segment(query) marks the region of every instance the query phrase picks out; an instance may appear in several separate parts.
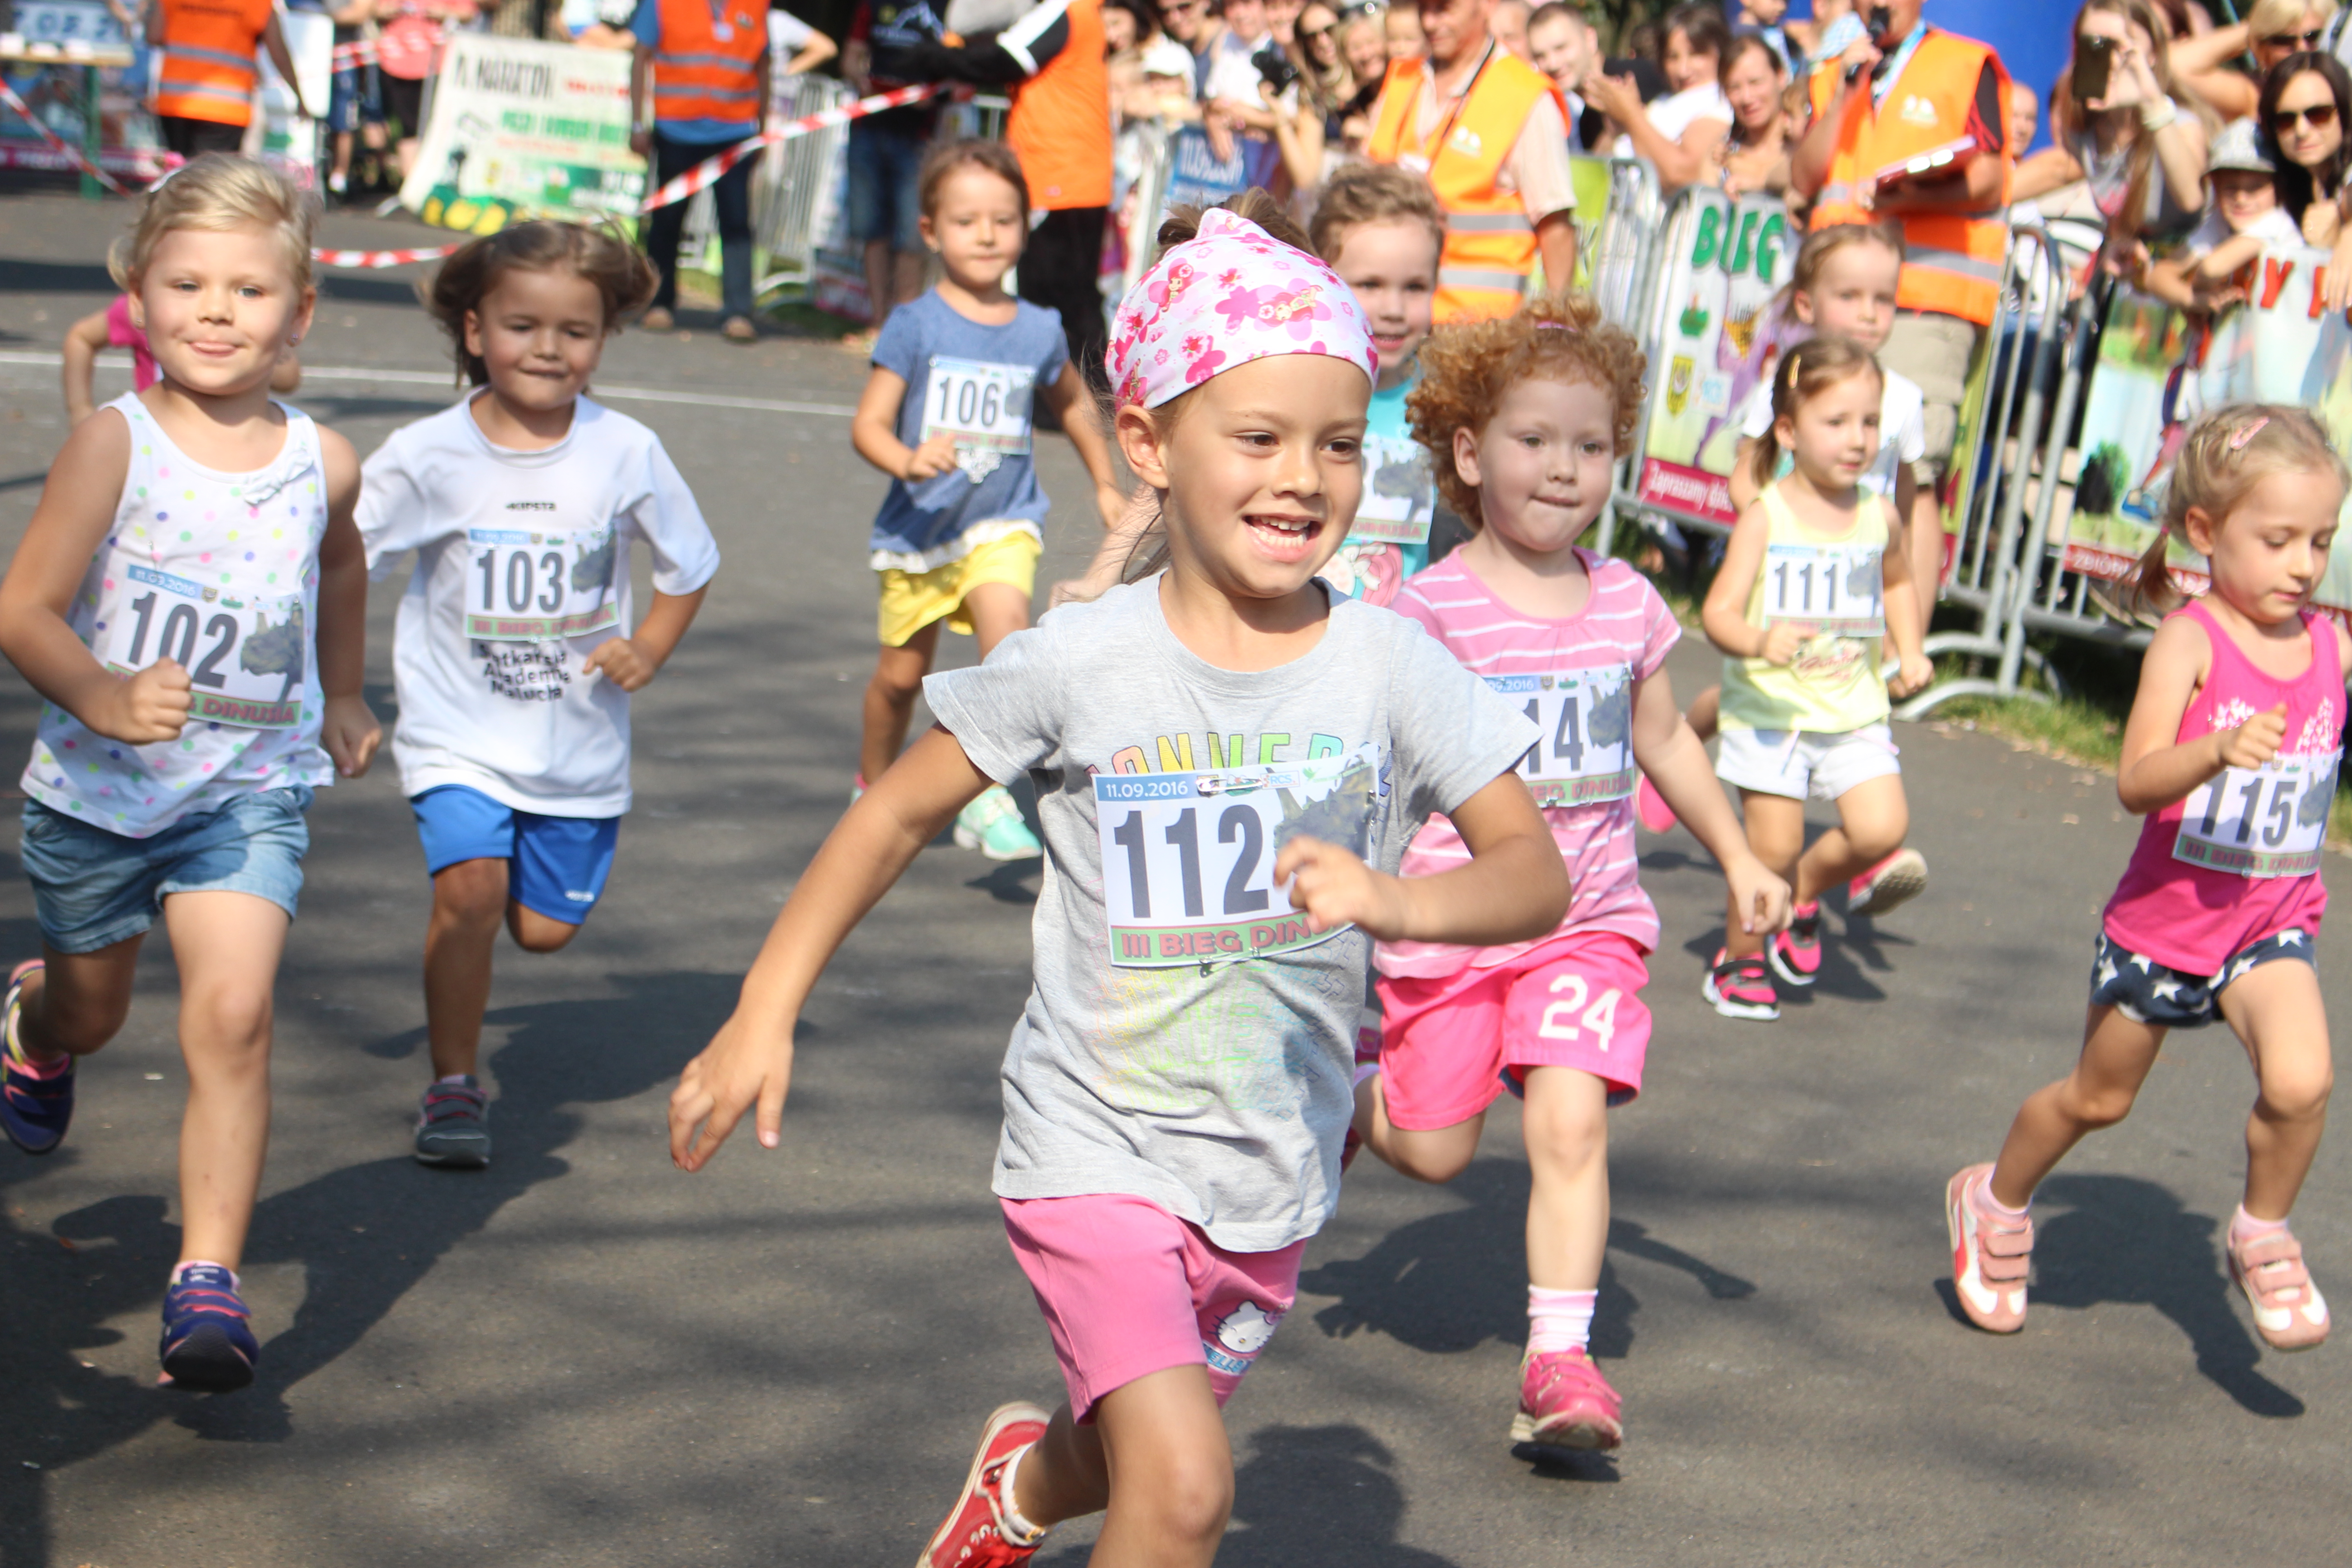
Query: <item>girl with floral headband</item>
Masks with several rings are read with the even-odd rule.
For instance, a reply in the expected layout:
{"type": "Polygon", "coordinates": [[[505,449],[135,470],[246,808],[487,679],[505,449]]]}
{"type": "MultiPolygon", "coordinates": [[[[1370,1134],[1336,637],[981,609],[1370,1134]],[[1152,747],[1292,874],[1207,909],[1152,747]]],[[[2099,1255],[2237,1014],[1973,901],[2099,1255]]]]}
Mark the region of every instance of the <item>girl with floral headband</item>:
{"type": "Polygon", "coordinates": [[[1120,308],[1107,360],[1118,442],[1158,510],[1165,565],[1008,636],[979,668],[929,676],[924,692],[938,722],[853,806],[797,883],[725,1026],[685,1072],[670,1106],[673,1158],[695,1171],[754,1106],[760,1143],[778,1146],[796,1017],[832,952],[957,810],[992,783],[1034,782],[1047,858],[1035,916],[1034,985],[1003,1065],[1004,1121],[993,1181],[1012,1247],[1045,1314],[1069,1395],[1057,1412],[1010,1403],[989,1416],[961,1493],[920,1560],[971,1568],[1025,1563],[1057,1521],[1107,1510],[1094,1563],[1209,1563],[1233,1499],[1232,1459],[1220,1410],[1293,1302],[1302,1248],[1333,1211],[1352,1102],[1352,1040],[1376,938],[1485,943],[1526,940],[1558,923],[1570,887],[1541,816],[1511,766],[1535,739],[1534,725],[1400,616],[1333,595],[1314,578],[1348,533],[1361,491],[1360,447],[1376,362],[1367,326],[1344,284],[1320,261],[1231,211],[1163,227],[1164,252],[1120,308]],[[1472,858],[1441,876],[1398,878],[1404,841],[1432,810],[1450,814],[1472,858]]]}
{"type": "Polygon", "coordinates": [[[2147,819],[2134,854],[2106,909],[2096,942],[2084,1045],[2073,1072],[2026,1099],[1994,1163],[1971,1164],[1950,1178],[1945,1196],[1958,1300],[1970,1322],[1996,1333],[2022,1328],[2034,1232],[2027,1209],[2037,1186],[2083,1136],[2125,1118],[2171,1030],[2225,1021],[2251,1056],[2259,1092],[2247,1124],[2245,1188],[2224,1237],[2228,1266],[2265,1342],[2280,1352],[2310,1349],[2326,1340],[2330,1319],[2287,1219],[2317,1151],[2332,1082],[2331,1048],[2314,952],[2327,896],[2318,871],[2340,758],[2352,637],[2311,603],[2326,568],[2347,485],[2347,469],[2315,421],[2301,409],[2244,404],[2213,410],[2189,433],[2166,489],[2165,530],[2141,564],[2140,594],[2158,603],[2176,599],[2167,552],[2175,539],[2206,558],[2211,590],[2168,616],[2148,647],[2125,734],[2116,783],[2122,805],[2147,819]]]}

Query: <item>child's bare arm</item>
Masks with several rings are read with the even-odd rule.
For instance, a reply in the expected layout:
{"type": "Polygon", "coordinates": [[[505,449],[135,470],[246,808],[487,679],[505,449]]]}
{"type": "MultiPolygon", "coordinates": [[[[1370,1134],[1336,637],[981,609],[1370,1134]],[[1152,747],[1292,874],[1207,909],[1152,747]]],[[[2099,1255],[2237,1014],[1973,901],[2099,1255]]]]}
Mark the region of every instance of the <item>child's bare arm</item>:
{"type": "Polygon", "coordinates": [[[2257,234],[2234,235],[2208,252],[2197,264],[2194,270],[2199,282],[2210,285],[2223,281],[2260,256],[2263,247],[2263,240],[2257,234]]]}
{"type": "Polygon", "coordinates": [[[1106,530],[1117,530],[1127,507],[1127,497],[1118,489],[1107,441],[1096,419],[1082,374],[1074,363],[1066,363],[1056,379],[1046,391],[1046,399],[1096,486],[1096,501],[1106,530]]]}
{"type": "Polygon", "coordinates": [[[1702,627],[1711,643],[1725,653],[1741,658],[1763,658],[1776,664],[1788,664],[1806,634],[1792,622],[1777,622],[1768,628],[1757,626],[1747,620],[1747,603],[1761,567],[1769,532],[1769,521],[1759,502],[1744,509],[1727,547],[1726,555],[1702,607],[1702,627]]]}
{"type": "Polygon", "coordinates": [[[109,335],[105,310],[100,310],[77,321],[67,332],[62,346],[62,393],[70,425],[79,426],[96,410],[93,399],[94,357],[108,345],[109,335]]]}
{"type": "Polygon", "coordinates": [[[1701,743],[1677,708],[1664,669],[1633,684],[1632,738],[1636,763],[1679,818],[1719,862],[1746,932],[1778,931],[1786,923],[1791,894],[1787,884],[1755,858],[1701,743]]]}
{"type": "Polygon", "coordinates": [[[1274,874],[1277,883],[1295,878],[1290,899],[1318,931],[1353,922],[1375,938],[1485,946],[1535,938],[1556,927],[1569,905],[1570,884],[1559,851],[1523,782],[1508,773],[1489,783],[1448,815],[1474,856],[1471,864],[1433,876],[1405,878],[1377,871],[1345,848],[1318,840],[1294,837],[1277,858],[1274,874]]]}
{"type": "Polygon", "coordinates": [[[324,703],[321,718],[321,742],[341,773],[354,779],[365,773],[382,740],[382,727],[363,697],[366,597],[366,551],[354,517],[361,487],[361,466],[350,444],[337,433],[321,427],[319,433],[329,500],[329,522],[320,542],[317,655],[324,703]]]}
{"type": "Polygon", "coordinates": [[[936,727],[916,742],[850,807],[801,877],[745,980],[736,1009],[704,1051],[688,1064],[669,1104],[669,1133],[674,1163],[687,1172],[701,1169],[745,1113],[755,1106],[759,1142],[771,1149],[780,1142],[782,1111],[792,1071],[795,1020],[817,978],[841,942],[933,838],[992,781],[973,765],[952,733],[936,727]]]}
{"type": "Polygon", "coordinates": [[[163,658],[128,679],[109,672],[73,632],[65,617],[115,514],[130,462],[129,424],[118,414],[87,420],[73,430],[52,467],[44,492],[0,586],[0,648],[36,690],[100,735],[137,745],[177,738],[189,714],[192,687],[187,670],[163,658]]]}
{"type": "Polygon", "coordinates": [[[2168,620],[2157,632],[2143,659],[2142,674],[2126,724],[2117,775],[2118,798],[2127,811],[2142,816],[2179,801],[2229,767],[2258,767],[2276,753],[2284,739],[2285,710],[2283,703],[2233,729],[2215,732],[2184,742],[2177,742],[2180,721],[2210,667],[2210,648],[2202,627],[2186,617],[2168,620]]]}
{"type": "Polygon", "coordinates": [[[1915,577],[1901,534],[1890,536],[1888,547],[1882,552],[1883,612],[1886,640],[1894,646],[1899,661],[1898,674],[1888,687],[1894,696],[1904,697],[1925,687],[1933,678],[1933,668],[1921,648],[1921,629],[1924,620],[1915,577]]]}
{"type": "Polygon", "coordinates": [[[898,374],[877,366],[873,368],[852,423],[853,446],[861,457],[888,476],[911,482],[933,478],[953,464],[952,442],[945,436],[937,437],[919,448],[908,447],[896,436],[896,424],[908,384],[898,374]]]}
{"type": "Polygon", "coordinates": [[[709,587],[706,585],[688,594],[674,595],[656,592],[651,607],[629,637],[612,637],[593,650],[583,663],[583,671],[600,669],[625,691],[634,692],[647,685],[670,657],[697,616],[709,587]]]}
{"type": "Polygon", "coordinates": [[[1760,443],[1758,437],[1742,437],[1738,446],[1734,465],[1728,479],[1729,498],[1736,512],[1743,514],[1760,494],[1762,481],[1756,476],[1755,464],[1760,443]]]}

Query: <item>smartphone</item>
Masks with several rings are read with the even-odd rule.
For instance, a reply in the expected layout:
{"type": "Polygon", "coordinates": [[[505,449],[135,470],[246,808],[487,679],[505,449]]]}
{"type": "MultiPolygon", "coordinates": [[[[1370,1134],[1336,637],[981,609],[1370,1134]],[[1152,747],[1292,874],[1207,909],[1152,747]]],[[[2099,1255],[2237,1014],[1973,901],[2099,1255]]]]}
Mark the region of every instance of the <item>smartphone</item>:
{"type": "Polygon", "coordinates": [[[2076,41],[2076,54],[2073,70],[2072,91],[2077,103],[2104,99],[2108,92],[2115,39],[2103,36],[2079,37],[2076,41]]]}
{"type": "Polygon", "coordinates": [[[1262,80],[1277,94],[1284,92],[1299,79],[1299,72],[1278,44],[1270,43],[1251,56],[1251,63],[1255,67],[1262,80]]]}

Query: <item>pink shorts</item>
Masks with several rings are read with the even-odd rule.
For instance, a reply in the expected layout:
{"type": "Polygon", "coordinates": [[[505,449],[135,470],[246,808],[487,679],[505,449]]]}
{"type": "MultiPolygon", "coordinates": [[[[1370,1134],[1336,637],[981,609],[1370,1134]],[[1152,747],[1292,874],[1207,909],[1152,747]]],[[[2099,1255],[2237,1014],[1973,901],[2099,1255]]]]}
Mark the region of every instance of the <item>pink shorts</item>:
{"type": "Polygon", "coordinates": [[[1009,1241],[1047,1321],[1076,1422],[1087,1423],[1099,1398],[1150,1373],[1181,1365],[1205,1365],[1220,1406],[1229,1398],[1294,1302],[1305,1241],[1265,1253],[1234,1253],[1214,1246],[1200,1228],[1141,1196],[1110,1194],[1034,1200],[1001,1199],[1009,1241]]]}
{"type": "Polygon", "coordinates": [[[1561,1065],[1591,1073],[1609,1084],[1611,1105],[1625,1104],[1639,1093],[1652,1016],[1638,994],[1648,980],[1643,948],[1616,932],[1586,932],[1555,939],[1492,968],[1469,968],[1436,978],[1379,977],[1376,989],[1383,1009],[1381,1063],[1383,1094],[1391,1123],[1403,1130],[1426,1131],[1454,1126],[1482,1112],[1506,1088],[1519,1093],[1526,1068],[1561,1065]]]}

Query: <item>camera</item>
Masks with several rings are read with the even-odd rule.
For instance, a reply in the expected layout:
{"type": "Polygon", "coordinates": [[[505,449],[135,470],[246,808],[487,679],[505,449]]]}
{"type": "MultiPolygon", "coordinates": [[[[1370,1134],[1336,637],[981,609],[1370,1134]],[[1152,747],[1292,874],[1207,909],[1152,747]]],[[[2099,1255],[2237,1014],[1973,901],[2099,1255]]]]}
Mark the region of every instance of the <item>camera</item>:
{"type": "Polygon", "coordinates": [[[1251,60],[1264,83],[1278,94],[1284,91],[1299,79],[1300,72],[1278,44],[1269,43],[1253,55],[1251,60]]]}

